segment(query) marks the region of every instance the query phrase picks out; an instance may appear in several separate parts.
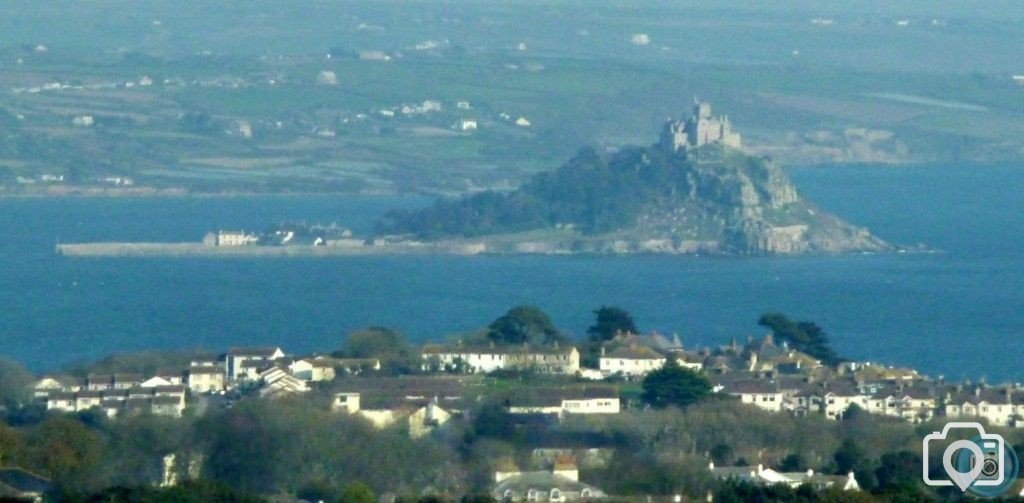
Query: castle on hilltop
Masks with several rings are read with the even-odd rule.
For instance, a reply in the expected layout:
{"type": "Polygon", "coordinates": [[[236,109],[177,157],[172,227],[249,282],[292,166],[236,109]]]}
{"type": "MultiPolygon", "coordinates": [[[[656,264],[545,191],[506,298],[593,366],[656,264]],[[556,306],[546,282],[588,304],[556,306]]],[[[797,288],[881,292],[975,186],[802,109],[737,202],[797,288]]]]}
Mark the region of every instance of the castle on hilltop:
{"type": "Polygon", "coordinates": [[[741,148],[741,138],[739,134],[732,131],[730,122],[727,116],[712,117],[710,104],[699,101],[695,97],[692,115],[684,121],[670,119],[664,127],[659,144],[668,151],[676,152],[709,144],[717,144],[737,149],[741,148]]]}

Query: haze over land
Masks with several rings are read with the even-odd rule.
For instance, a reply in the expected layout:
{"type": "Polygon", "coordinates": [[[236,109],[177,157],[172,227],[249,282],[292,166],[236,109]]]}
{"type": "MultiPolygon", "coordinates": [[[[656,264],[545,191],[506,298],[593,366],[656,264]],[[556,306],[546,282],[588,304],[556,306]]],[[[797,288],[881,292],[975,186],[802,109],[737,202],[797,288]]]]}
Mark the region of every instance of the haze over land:
{"type": "Polygon", "coordinates": [[[553,170],[582,146],[610,147],[647,143],[666,118],[679,116],[695,94],[711,102],[741,128],[747,149],[789,164],[848,162],[896,163],[926,161],[1019,160],[1024,156],[1024,88],[1013,76],[1024,73],[1018,52],[1024,41],[1024,12],[1014,3],[956,4],[803,2],[779,6],[751,3],[712,4],[681,2],[623,6],[604,2],[418,3],[397,8],[376,3],[196,5],[184,10],[175,2],[140,4],[104,1],[68,15],[69,5],[26,3],[5,6],[0,47],[0,194],[88,192],[267,192],[458,193],[516,187],[535,172],[553,170]]]}

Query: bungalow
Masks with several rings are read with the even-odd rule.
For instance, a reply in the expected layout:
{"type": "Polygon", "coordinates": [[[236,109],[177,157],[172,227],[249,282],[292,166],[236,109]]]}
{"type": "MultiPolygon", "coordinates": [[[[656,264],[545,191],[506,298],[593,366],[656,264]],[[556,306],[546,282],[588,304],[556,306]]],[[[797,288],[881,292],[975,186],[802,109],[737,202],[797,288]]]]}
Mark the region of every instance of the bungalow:
{"type": "Polygon", "coordinates": [[[579,481],[579,474],[575,463],[570,460],[557,460],[552,470],[522,472],[516,469],[495,472],[495,484],[490,495],[497,500],[506,502],[535,501],[565,502],[601,499],[607,497],[602,490],[579,481]]]}
{"type": "Polygon", "coordinates": [[[553,414],[561,417],[567,414],[618,414],[621,410],[621,401],[616,390],[612,388],[587,386],[589,387],[559,388],[537,388],[515,391],[505,399],[510,414],[553,414]]]}
{"type": "Polygon", "coordinates": [[[284,352],[278,347],[267,347],[265,348],[232,348],[226,355],[226,366],[227,378],[232,381],[237,380],[246,376],[252,379],[258,373],[253,371],[272,362],[285,356],[284,352]]]}

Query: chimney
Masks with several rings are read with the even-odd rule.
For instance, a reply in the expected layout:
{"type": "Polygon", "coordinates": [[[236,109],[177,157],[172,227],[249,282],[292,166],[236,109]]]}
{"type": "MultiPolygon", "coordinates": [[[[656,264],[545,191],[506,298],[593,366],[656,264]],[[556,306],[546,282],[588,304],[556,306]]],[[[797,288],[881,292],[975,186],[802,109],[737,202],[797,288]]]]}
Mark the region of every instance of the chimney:
{"type": "Polygon", "coordinates": [[[758,464],[756,468],[756,473],[760,474],[761,473],[762,473],[764,469],[762,464],[758,464]]]}
{"type": "Polygon", "coordinates": [[[813,469],[809,469],[806,472],[807,479],[813,477],[814,473],[813,469]]]}
{"type": "Polygon", "coordinates": [[[602,357],[605,356],[606,352],[606,349],[604,345],[602,345],[600,349],[600,354],[602,357]]]}
{"type": "Polygon", "coordinates": [[[980,396],[981,389],[980,385],[979,387],[975,387],[974,394],[976,397],[980,396]]]}
{"type": "Polygon", "coordinates": [[[709,470],[713,470],[712,471],[715,469],[715,465],[713,461],[709,462],[709,470]]]}

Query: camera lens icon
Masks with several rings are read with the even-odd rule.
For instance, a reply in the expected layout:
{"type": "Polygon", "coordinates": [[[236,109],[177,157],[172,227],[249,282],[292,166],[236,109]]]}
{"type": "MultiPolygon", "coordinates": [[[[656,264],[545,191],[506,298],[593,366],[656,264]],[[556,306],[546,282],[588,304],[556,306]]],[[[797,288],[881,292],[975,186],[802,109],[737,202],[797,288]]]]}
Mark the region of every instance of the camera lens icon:
{"type": "MultiPolygon", "coordinates": [[[[983,464],[980,477],[981,476],[988,478],[996,478],[998,474],[1000,466],[997,461],[990,459],[986,459],[983,464]]],[[[974,464],[974,459],[972,456],[971,460],[971,464],[974,464]]]]}
{"type": "Polygon", "coordinates": [[[922,444],[923,458],[923,476],[925,484],[933,486],[956,486],[964,493],[969,492],[975,495],[985,497],[996,497],[1007,491],[1017,476],[1018,461],[1013,450],[1006,448],[1005,441],[1000,435],[987,433],[979,423],[968,422],[966,423],[947,423],[941,432],[935,432],[925,437],[922,444]],[[935,452],[944,443],[948,441],[950,433],[954,433],[956,437],[974,435],[970,438],[953,441],[943,450],[941,458],[945,478],[931,478],[932,469],[929,465],[929,452],[935,452]]]}

